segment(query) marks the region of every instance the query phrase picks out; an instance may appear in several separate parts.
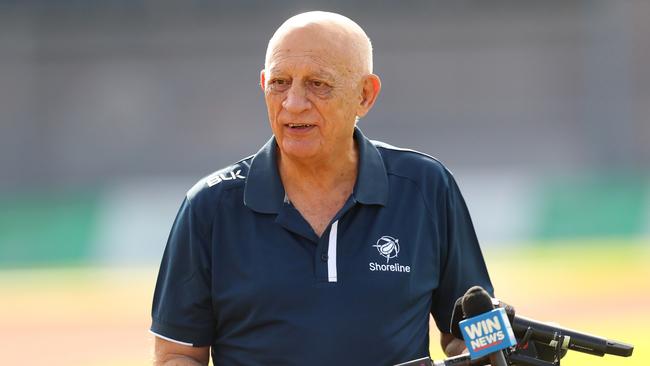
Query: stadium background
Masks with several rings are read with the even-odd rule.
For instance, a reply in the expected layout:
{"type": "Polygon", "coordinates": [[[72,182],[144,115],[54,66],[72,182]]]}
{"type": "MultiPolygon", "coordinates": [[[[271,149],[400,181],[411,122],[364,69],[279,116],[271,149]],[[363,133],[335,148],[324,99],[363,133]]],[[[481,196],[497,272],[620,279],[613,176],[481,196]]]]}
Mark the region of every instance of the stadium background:
{"type": "MultiPolygon", "coordinates": [[[[306,1],[174,2],[166,1],[0,1],[0,360],[5,364],[95,365],[138,365],[150,362],[149,310],[157,267],[173,217],[185,191],[203,175],[253,152],[270,136],[258,80],[267,40],[282,20],[297,12],[318,9],[342,12],[359,22],[373,39],[376,70],[385,85],[375,109],[359,124],[367,136],[435,155],[452,168],[468,201],[499,297],[516,306],[522,315],[636,344],[632,359],[600,358],[570,353],[563,365],[648,365],[650,358],[650,176],[650,4],[644,0],[614,1],[403,1],[398,8],[389,2],[306,1]]],[[[432,341],[433,357],[442,358],[435,336],[432,341]]]]}

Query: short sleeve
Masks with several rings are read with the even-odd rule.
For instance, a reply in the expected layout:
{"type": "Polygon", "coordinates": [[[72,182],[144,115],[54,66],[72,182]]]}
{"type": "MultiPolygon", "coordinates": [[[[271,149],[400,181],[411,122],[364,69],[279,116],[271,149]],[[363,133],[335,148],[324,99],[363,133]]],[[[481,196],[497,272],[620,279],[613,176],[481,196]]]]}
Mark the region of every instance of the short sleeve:
{"type": "Polygon", "coordinates": [[[172,341],[197,347],[211,345],[214,334],[215,324],[210,291],[211,287],[211,272],[208,228],[196,217],[188,198],[185,198],[174,221],[163,256],[158,276],[153,300],[151,332],[160,337],[172,341]]]}
{"type": "Polygon", "coordinates": [[[444,200],[446,204],[441,209],[444,219],[440,224],[443,231],[441,247],[441,255],[440,282],[438,288],[434,291],[431,312],[440,331],[446,333],[450,333],[450,321],[455,302],[461,296],[471,287],[477,285],[482,287],[493,296],[493,289],[485,263],[467,206],[452,175],[447,171],[449,185],[444,200]]]}

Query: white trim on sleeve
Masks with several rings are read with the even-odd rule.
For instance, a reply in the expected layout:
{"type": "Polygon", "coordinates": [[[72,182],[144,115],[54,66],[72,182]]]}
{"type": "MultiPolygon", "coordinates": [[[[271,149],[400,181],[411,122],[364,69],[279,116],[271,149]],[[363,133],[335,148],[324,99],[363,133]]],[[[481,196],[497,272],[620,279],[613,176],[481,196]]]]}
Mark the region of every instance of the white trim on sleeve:
{"type": "Polygon", "coordinates": [[[193,344],[172,339],[173,338],[166,337],[157,333],[156,333],[151,330],[148,331],[157,337],[175,343],[187,346],[193,346],[193,344]]]}
{"type": "Polygon", "coordinates": [[[329,236],[328,255],[327,260],[328,258],[328,282],[337,282],[337,234],[338,220],[332,224],[329,236]]]}

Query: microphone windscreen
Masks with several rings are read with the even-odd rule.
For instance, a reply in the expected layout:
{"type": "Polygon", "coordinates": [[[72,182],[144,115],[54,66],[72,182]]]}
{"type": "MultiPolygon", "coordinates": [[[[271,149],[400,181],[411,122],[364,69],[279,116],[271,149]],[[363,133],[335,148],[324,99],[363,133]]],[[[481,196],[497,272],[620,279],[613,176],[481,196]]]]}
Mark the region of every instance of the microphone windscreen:
{"type": "Polygon", "coordinates": [[[463,297],[462,304],[462,309],[465,317],[473,317],[492,310],[495,309],[490,296],[482,287],[478,286],[474,286],[467,291],[463,297]]]}

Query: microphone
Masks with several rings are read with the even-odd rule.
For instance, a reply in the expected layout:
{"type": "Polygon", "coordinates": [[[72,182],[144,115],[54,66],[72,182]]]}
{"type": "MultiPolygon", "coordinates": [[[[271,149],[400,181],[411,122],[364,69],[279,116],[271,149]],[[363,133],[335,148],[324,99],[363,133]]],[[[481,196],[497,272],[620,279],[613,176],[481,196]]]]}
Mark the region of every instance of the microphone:
{"type": "Polygon", "coordinates": [[[561,346],[563,350],[572,350],[603,357],[606,354],[628,357],[632,355],[634,347],[632,345],[565,328],[548,324],[524,317],[515,315],[512,323],[512,327],[517,338],[522,338],[530,328],[532,332],[531,339],[536,341],[554,346],[559,335],[565,336],[561,346]]]}
{"type": "MultiPolygon", "coordinates": [[[[512,325],[513,331],[518,341],[522,340],[529,334],[531,340],[547,346],[556,347],[558,338],[565,336],[560,347],[563,351],[572,350],[598,356],[603,356],[607,354],[625,357],[631,356],[633,352],[634,346],[629,344],[581,332],[555,325],[552,325],[522,316],[516,315],[513,307],[495,299],[491,299],[493,305],[497,305],[504,308],[512,325]]],[[[462,304],[465,295],[456,301],[452,315],[452,319],[450,327],[453,335],[462,340],[463,336],[458,325],[463,318],[462,304]]]]}
{"type": "Polygon", "coordinates": [[[488,354],[491,366],[507,366],[508,364],[502,351],[500,350],[516,344],[515,338],[506,315],[505,310],[501,309],[494,310],[492,299],[488,293],[480,286],[474,286],[468,290],[463,297],[461,305],[464,316],[469,319],[463,320],[459,325],[464,336],[463,338],[471,355],[475,358],[488,354]]]}

